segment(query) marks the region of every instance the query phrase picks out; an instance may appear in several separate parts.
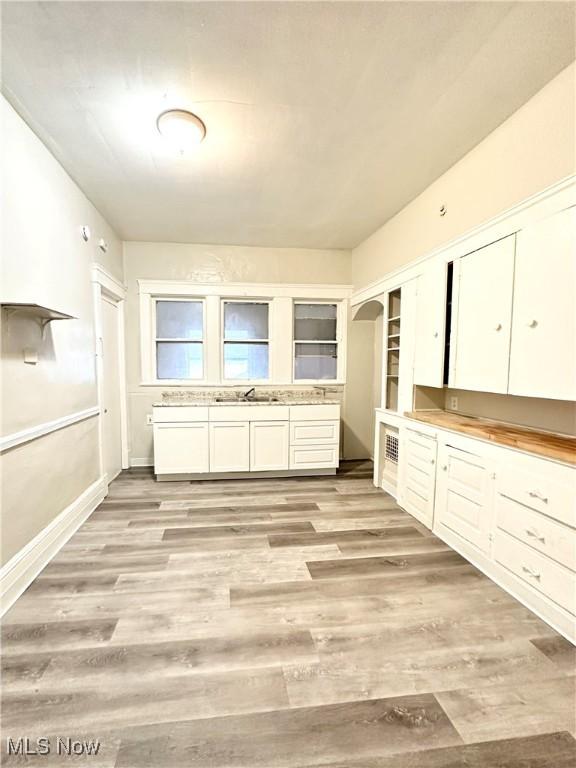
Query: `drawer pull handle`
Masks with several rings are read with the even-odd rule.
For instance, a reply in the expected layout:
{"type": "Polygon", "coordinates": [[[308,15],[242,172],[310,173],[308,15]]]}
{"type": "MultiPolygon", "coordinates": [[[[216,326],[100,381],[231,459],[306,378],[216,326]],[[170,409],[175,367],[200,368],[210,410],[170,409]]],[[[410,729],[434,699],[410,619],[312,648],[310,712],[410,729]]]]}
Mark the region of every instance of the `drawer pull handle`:
{"type": "Polygon", "coordinates": [[[535,328],[537,325],[538,324],[536,319],[533,319],[527,323],[528,327],[533,328],[535,328]]]}
{"type": "Polygon", "coordinates": [[[541,543],[545,543],[545,537],[541,535],[536,531],[532,529],[526,529],[526,533],[528,536],[533,538],[541,542],[541,543]]]}
{"type": "Polygon", "coordinates": [[[548,498],[543,495],[543,494],[536,490],[534,491],[529,491],[528,494],[531,498],[536,498],[540,500],[544,503],[548,503],[548,498]]]}
{"type": "Polygon", "coordinates": [[[522,571],[523,571],[529,576],[537,580],[540,580],[541,576],[540,572],[535,571],[530,568],[526,566],[522,566],[522,571]]]}

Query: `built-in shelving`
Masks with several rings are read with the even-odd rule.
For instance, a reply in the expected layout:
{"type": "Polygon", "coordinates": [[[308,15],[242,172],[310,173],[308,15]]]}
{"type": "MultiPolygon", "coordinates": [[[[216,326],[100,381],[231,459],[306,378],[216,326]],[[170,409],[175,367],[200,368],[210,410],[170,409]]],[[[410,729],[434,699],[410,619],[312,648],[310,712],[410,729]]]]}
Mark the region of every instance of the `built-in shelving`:
{"type": "Polygon", "coordinates": [[[386,409],[396,411],[398,407],[398,390],[399,364],[401,333],[401,288],[391,291],[388,295],[388,313],[386,343],[386,384],[385,405],[386,409]]]}

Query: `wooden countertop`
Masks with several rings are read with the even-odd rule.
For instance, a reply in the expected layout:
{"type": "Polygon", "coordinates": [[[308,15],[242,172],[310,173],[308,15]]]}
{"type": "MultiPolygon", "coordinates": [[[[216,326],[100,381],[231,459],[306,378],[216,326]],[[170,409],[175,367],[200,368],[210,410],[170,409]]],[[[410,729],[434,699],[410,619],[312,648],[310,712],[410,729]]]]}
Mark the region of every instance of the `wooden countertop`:
{"type": "Polygon", "coordinates": [[[480,418],[465,416],[449,412],[437,410],[424,410],[404,413],[406,417],[414,420],[433,425],[449,430],[468,434],[482,439],[554,460],[576,465],[576,438],[553,433],[540,431],[505,423],[480,418]]]}

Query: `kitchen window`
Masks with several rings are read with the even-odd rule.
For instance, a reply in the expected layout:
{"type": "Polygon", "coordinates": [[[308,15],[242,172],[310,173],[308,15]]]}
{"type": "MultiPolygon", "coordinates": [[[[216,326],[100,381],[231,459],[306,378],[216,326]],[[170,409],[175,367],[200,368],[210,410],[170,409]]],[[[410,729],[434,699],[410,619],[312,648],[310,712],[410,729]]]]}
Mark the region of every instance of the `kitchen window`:
{"type": "Polygon", "coordinates": [[[156,378],[160,380],[200,380],[204,378],[204,304],[202,300],[158,299],[155,303],[155,344],[156,378]]]}
{"type": "Polygon", "coordinates": [[[227,301],[223,302],[223,363],[224,379],[230,381],[265,381],[269,379],[269,302],[239,301],[227,301]]]}
{"type": "Polygon", "coordinates": [[[294,381],[305,381],[336,380],[338,376],[338,305],[334,303],[308,303],[294,302],[294,311],[293,327],[294,339],[294,381]]]}

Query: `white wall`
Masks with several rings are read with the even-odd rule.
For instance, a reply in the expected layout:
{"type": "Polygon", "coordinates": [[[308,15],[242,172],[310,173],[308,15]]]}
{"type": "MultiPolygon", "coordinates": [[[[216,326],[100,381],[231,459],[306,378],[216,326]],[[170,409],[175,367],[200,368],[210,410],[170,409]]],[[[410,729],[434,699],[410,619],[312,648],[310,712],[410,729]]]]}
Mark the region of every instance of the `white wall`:
{"type": "MultiPolygon", "coordinates": [[[[77,319],[52,322],[42,342],[40,329],[34,321],[2,312],[1,378],[2,382],[2,437],[97,405],[94,328],[90,268],[97,261],[117,277],[122,278],[121,243],[115,233],[45,147],[5,100],[1,97],[2,145],[2,252],[0,280],[2,302],[36,303],[74,315],[77,319]],[[39,360],[35,366],[23,363],[24,346],[38,350],[39,360]],[[88,225],[93,233],[88,244],[80,238],[81,225],[88,225]],[[110,244],[105,255],[96,246],[101,236],[110,244]]],[[[2,453],[2,562],[7,560],[99,477],[97,418],[93,418],[2,453]]]]}
{"type": "MultiPolygon", "coordinates": [[[[131,461],[139,464],[152,462],[152,428],[146,425],[146,415],[151,413],[152,405],[168,387],[141,386],[140,377],[138,279],[159,279],[190,280],[202,283],[212,282],[295,283],[324,284],[350,284],[350,252],[342,250],[293,249],[192,244],[126,242],[124,246],[125,277],[128,289],[126,330],[127,342],[127,373],[131,461]]],[[[371,450],[371,419],[358,410],[358,404],[371,393],[364,377],[359,374],[359,367],[371,362],[370,341],[373,332],[371,327],[353,327],[349,351],[353,358],[347,365],[352,369],[350,386],[346,388],[343,416],[344,453],[347,458],[366,458],[371,450]]]]}
{"type": "Polygon", "coordinates": [[[576,100],[576,64],[572,64],[549,83],[529,101],[407,206],[352,251],[352,274],[355,287],[359,288],[379,279],[389,272],[467,232],[476,226],[576,171],[575,148],[576,100]],[[444,203],[448,212],[442,218],[438,211],[444,203]]]}
{"type": "MultiPolygon", "coordinates": [[[[360,288],[380,279],[390,272],[460,236],[523,200],[566,177],[576,173],[576,64],[571,64],[498,128],[400,212],[352,251],[352,273],[355,287],[360,288]],[[439,214],[440,205],[446,205],[448,211],[443,218],[439,214]]],[[[574,404],[463,391],[459,395],[459,413],[504,420],[547,430],[574,433],[576,427],[574,404]]],[[[437,390],[438,396],[428,391],[428,408],[433,401],[448,408],[450,391],[437,390]]]]}

